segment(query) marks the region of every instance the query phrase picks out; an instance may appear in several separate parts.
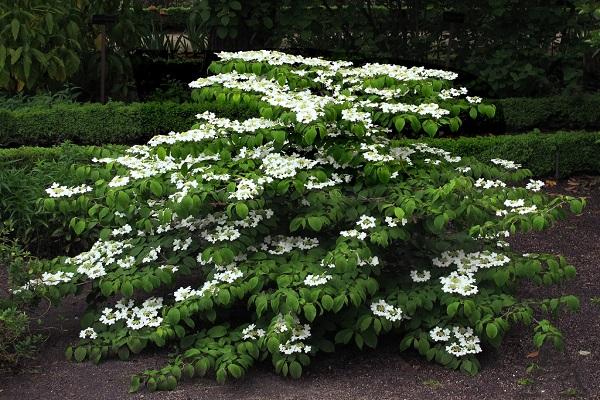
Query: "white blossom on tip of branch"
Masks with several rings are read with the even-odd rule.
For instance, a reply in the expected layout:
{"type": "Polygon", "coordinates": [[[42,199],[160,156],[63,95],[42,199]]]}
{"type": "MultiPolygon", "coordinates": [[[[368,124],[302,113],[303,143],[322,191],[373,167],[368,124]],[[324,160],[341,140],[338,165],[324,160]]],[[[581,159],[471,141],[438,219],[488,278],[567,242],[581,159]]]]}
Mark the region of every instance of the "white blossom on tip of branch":
{"type": "Polygon", "coordinates": [[[61,185],[55,182],[50,187],[46,189],[46,193],[52,198],[71,197],[78,194],[82,194],[90,192],[94,189],[87,185],[82,185],[74,187],[61,186],[61,185]]]}
{"type": "Polygon", "coordinates": [[[381,317],[393,322],[401,320],[403,313],[400,307],[395,307],[392,305],[387,303],[384,299],[380,299],[380,300],[371,304],[371,310],[374,315],[381,317]]]}
{"type": "Polygon", "coordinates": [[[332,277],[331,275],[318,275],[308,274],[304,280],[304,284],[308,286],[319,286],[327,283],[332,277]]]}

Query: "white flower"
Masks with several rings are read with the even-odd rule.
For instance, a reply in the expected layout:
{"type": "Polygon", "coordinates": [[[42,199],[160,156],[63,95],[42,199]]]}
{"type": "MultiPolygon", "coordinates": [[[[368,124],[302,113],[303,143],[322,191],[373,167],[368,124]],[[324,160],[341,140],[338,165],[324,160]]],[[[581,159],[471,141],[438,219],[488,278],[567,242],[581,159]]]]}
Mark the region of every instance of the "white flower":
{"type": "Polygon", "coordinates": [[[127,185],[129,182],[129,177],[125,176],[115,176],[108,184],[109,187],[121,187],[127,185]]]}
{"type": "Polygon", "coordinates": [[[317,286],[322,285],[328,282],[332,277],[331,275],[318,275],[308,274],[304,280],[304,284],[308,286],[317,286]]]}
{"type": "Polygon", "coordinates": [[[402,311],[400,307],[395,307],[389,304],[385,300],[381,299],[376,302],[371,304],[371,310],[374,315],[381,317],[393,322],[396,321],[400,321],[402,318],[402,311]]]}
{"type": "Polygon", "coordinates": [[[376,227],[376,219],[373,217],[365,215],[362,215],[359,219],[356,224],[360,226],[362,230],[376,227]]]}
{"type": "Polygon", "coordinates": [[[410,275],[411,277],[414,282],[424,282],[428,281],[431,277],[431,275],[430,271],[426,270],[421,271],[415,270],[411,270],[410,275]]]}
{"type": "Polygon", "coordinates": [[[524,199],[518,199],[516,200],[506,200],[504,201],[504,205],[507,207],[514,208],[523,207],[525,203],[524,199]]]}
{"type": "Polygon", "coordinates": [[[516,163],[512,161],[500,159],[491,159],[491,162],[497,165],[499,165],[507,169],[512,170],[517,170],[515,169],[521,168],[521,164],[516,163]]]}
{"type": "Polygon", "coordinates": [[[92,340],[96,339],[98,335],[92,327],[89,327],[85,329],[80,331],[79,337],[82,339],[84,339],[88,338],[92,340]]]}
{"type": "Polygon", "coordinates": [[[537,180],[531,180],[531,178],[529,182],[526,186],[526,189],[536,192],[540,191],[545,185],[543,181],[537,180]]]}
{"type": "Polygon", "coordinates": [[[436,326],[435,328],[430,331],[430,337],[435,341],[448,341],[450,338],[450,330],[446,328],[442,329],[442,328],[436,326]]]}
{"type": "Polygon", "coordinates": [[[76,187],[72,187],[62,186],[55,182],[51,187],[46,189],[46,193],[51,197],[55,198],[66,197],[70,197],[77,194],[81,194],[89,192],[93,190],[91,186],[85,185],[81,185],[76,187]]]}
{"type": "Polygon", "coordinates": [[[244,328],[242,332],[243,338],[245,340],[251,339],[249,340],[255,340],[259,338],[264,337],[266,333],[263,329],[256,329],[256,328],[255,324],[251,324],[244,328]]]}

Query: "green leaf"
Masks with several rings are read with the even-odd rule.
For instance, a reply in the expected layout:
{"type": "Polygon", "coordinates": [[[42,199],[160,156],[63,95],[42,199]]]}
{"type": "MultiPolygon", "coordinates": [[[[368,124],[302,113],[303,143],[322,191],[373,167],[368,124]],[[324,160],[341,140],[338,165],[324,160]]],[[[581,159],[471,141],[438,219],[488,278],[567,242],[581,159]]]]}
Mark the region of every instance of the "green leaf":
{"type": "Polygon", "coordinates": [[[583,204],[580,200],[574,199],[569,202],[571,212],[575,214],[579,214],[581,213],[583,208],[583,204]]]}
{"type": "Polygon", "coordinates": [[[535,230],[540,231],[544,229],[545,221],[544,217],[539,215],[533,218],[533,226],[535,230]]]}
{"type": "Polygon", "coordinates": [[[176,308],[172,308],[168,311],[167,316],[167,321],[172,325],[176,325],[180,321],[181,317],[180,311],[176,308]]]}
{"type": "Polygon", "coordinates": [[[497,336],[498,332],[498,331],[497,327],[495,323],[488,323],[486,326],[486,335],[491,339],[495,338],[497,336]]]}
{"type": "Polygon", "coordinates": [[[477,109],[475,107],[471,107],[469,112],[469,116],[473,119],[476,119],[478,115],[477,109]]]}
{"type": "Polygon", "coordinates": [[[13,37],[14,40],[17,40],[20,27],[20,21],[15,18],[11,21],[11,30],[13,37]]]}
{"type": "Polygon", "coordinates": [[[117,202],[120,206],[120,207],[124,208],[124,209],[128,207],[130,203],[130,199],[129,195],[125,192],[123,191],[119,191],[117,194],[117,202]]]}
{"type": "Polygon", "coordinates": [[[310,304],[305,304],[303,308],[306,319],[310,322],[311,322],[315,319],[316,315],[316,309],[314,305],[309,303],[310,304]]]}
{"type": "Polygon", "coordinates": [[[321,300],[321,304],[323,308],[327,311],[331,310],[334,304],[333,298],[332,297],[328,295],[324,295],[321,300]]]}
{"type": "Polygon", "coordinates": [[[129,389],[129,393],[133,393],[137,392],[140,388],[141,384],[140,382],[140,378],[137,376],[133,376],[135,377],[132,377],[129,389]]]}
{"type": "Polygon", "coordinates": [[[304,134],[304,138],[305,142],[309,145],[312,145],[317,135],[317,132],[315,128],[311,126],[311,127],[307,129],[306,133],[304,134]]]}
{"type": "Polygon", "coordinates": [[[78,347],[74,352],[74,357],[77,362],[81,362],[84,360],[87,353],[86,348],[82,347],[78,347]]]}
{"type": "Polygon", "coordinates": [[[434,220],[434,226],[436,230],[441,231],[443,228],[446,222],[446,218],[444,214],[439,214],[441,215],[436,216],[434,220]]]}
{"type": "Polygon", "coordinates": [[[339,343],[346,344],[350,341],[352,337],[354,332],[350,329],[344,329],[340,331],[335,335],[335,343],[339,343]]]}
{"type": "Polygon", "coordinates": [[[455,316],[457,312],[460,304],[459,302],[452,302],[454,303],[450,303],[447,307],[447,315],[450,317],[454,317],[454,314],[455,316]]]}
{"type": "Polygon", "coordinates": [[[438,124],[432,120],[426,120],[422,125],[423,129],[428,135],[430,137],[434,137],[437,132],[438,128],[438,124]]]}
{"type": "Polygon", "coordinates": [[[236,364],[229,364],[227,367],[228,372],[229,370],[230,375],[237,379],[241,377],[243,373],[243,371],[241,367],[236,364]]]}
{"type": "Polygon", "coordinates": [[[321,217],[317,217],[313,216],[307,218],[308,225],[315,231],[320,231],[322,227],[323,223],[322,224],[322,219],[321,217]]]}
{"type": "Polygon", "coordinates": [[[126,281],[121,286],[121,292],[124,297],[128,298],[132,296],[133,294],[133,287],[131,283],[132,282],[126,281]]]}
{"type": "Polygon", "coordinates": [[[404,118],[400,117],[396,117],[394,120],[394,125],[398,133],[399,133],[404,129],[405,125],[406,122],[404,118]]]}
{"type": "Polygon", "coordinates": [[[76,223],[74,227],[74,232],[78,235],[79,235],[85,230],[86,224],[84,220],[79,219],[76,223]]]}
{"type": "Polygon", "coordinates": [[[157,197],[160,197],[162,194],[163,190],[162,186],[159,182],[155,181],[151,181],[150,185],[150,189],[153,194],[157,197]]]}
{"type": "Polygon", "coordinates": [[[289,372],[292,378],[297,379],[301,377],[302,373],[302,366],[296,361],[292,361],[289,365],[289,372]]]}
{"type": "Polygon", "coordinates": [[[238,203],[235,205],[236,213],[239,217],[243,219],[247,217],[249,213],[249,211],[248,206],[244,203],[240,203],[242,202],[238,203]]]}

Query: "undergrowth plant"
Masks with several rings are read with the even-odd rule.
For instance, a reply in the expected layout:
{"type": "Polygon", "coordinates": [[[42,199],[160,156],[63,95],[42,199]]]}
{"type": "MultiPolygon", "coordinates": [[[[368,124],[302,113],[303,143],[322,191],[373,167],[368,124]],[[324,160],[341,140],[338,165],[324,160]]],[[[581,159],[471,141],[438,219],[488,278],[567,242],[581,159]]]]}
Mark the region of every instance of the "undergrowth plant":
{"type": "Polygon", "coordinates": [[[146,145],[132,146],[124,154],[95,160],[104,166],[79,168],[80,186],[51,186],[43,207],[68,219],[76,235],[97,231],[100,237],[88,252],[48,261],[47,271],[34,277],[18,291],[34,291],[54,299],[88,290],[89,309],[82,319],[81,341],[66,351],[68,359],[97,362],[109,357],[129,358],[145,349],[173,348],[177,350],[163,369],[146,371],[133,377],[130,391],[173,389],[182,378],[214,373],[218,382],[241,377],[255,362],[269,359],[278,373],[298,378],[317,353],[343,350],[343,345],[375,348],[381,335],[395,336],[400,350],[414,349],[428,360],[469,373],[479,371],[478,352],[499,345],[512,324],[523,323],[533,326],[536,347],[549,340],[560,347],[563,336],[543,315],[567,306],[576,310],[579,301],[571,295],[552,299],[521,299],[515,291],[521,281],[550,285],[574,276],[576,270],[561,257],[544,254],[520,254],[511,250],[506,238],[517,233],[546,228],[570,211],[580,213],[583,200],[541,192],[543,182],[528,180],[531,173],[512,161],[495,159],[485,164],[423,144],[407,145],[403,136],[435,135],[459,130],[464,118],[492,118],[496,108],[452,86],[453,72],[377,64],[362,65],[260,51],[219,54],[220,60],[210,66],[214,75],[191,82],[194,99],[244,107],[256,112],[257,118],[229,120],[206,111],[189,131],[153,137],[146,145]]]}

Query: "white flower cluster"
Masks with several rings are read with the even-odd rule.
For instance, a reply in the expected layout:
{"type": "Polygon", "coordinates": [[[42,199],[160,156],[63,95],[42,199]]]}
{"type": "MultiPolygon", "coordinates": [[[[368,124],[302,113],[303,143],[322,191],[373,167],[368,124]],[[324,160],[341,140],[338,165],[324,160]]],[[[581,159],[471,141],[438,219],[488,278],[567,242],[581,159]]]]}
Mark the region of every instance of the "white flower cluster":
{"type": "Polygon", "coordinates": [[[362,215],[359,219],[356,224],[361,228],[359,229],[365,230],[376,227],[376,220],[373,216],[362,215]]]}
{"type": "Polygon", "coordinates": [[[483,178],[480,178],[475,181],[474,186],[477,187],[485,189],[495,188],[502,187],[506,187],[505,183],[499,180],[487,180],[483,178]]]}
{"type": "Polygon", "coordinates": [[[430,331],[430,337],[437,342],[447,342],[452,340],[454,341],[447,345],[445,349],[448,353],[457,357],[461,357],[470,354],[476,354],[481,352],[480,339],[473,333],[473,329],[469,327],[465,328],[455,326],[451,329],[447,328],[436,327],[430,331]]]}
{"type": "Polygon", "coordinates": [[[442,284],[442,290],[447,293],[457,293],[464,296],[469,296],[478,293],[478,288],[476,284],[476,281],[472,273],[463,273],[459,274],[458,272],[454,271],[449,276],[443,277],[439,277],[442,284]]]}
{"type": "Polygon", "coordinates": [[[159,298],[151,297],[144,301],[140,307],[135,305],[134,301],[130,299],[127,304],[123,298],[116,304],[114,308],[106,307],[103,311],[99,321],[106,325],[112,325],[121,320],[125,321],[127,328],[134,330],[138,330],[147,327],[159,327],[163,320],[158,314],[159,310],[163,307],[163,300],[160,296],[159,298]]]}
{"type": "Polygon", "coordinates": [[[264,329],[258,328],[257,329],[255,324],[251,324],[242,330],[242,338],[245,340],[256,340],[260,338],[265,336],[265,332],[264,329]]]}
{"type": "Polygon", "coordinates": [[[318,239],[308,237],[292,236],[277,235],[273,236],[266,236],[261,244],[260,249],[274,255],[282,255],[293,251],[294,249],[307,250],[318,247],[319,243],[318,239]]]}
{"type": "Polygon", "coordinates": [[[322,182],[315,176],[309,176],[307,181],[304,187],[309,190],[316,189],[320,189],[333,186],[340,184],[344,182],[349,183],[352,179],[352,175],[346,175],[348,174],[341,175],[334,173],[332,173],[329,179],[322,182]]]}
{"type": "Polygon", "coordinates": [[[519,168],[523,165],[514,162],[512,161],[501,159],[491,159],[490,161],[495,164],[503,167],[510,170],[515,170],[519,168]]]}
{"type": "Polygon", "coordinates": [[[129,182],[129,177],[125,176],[115,176],[108,184],[109,187],[119,187],[126,186],[129,182]]]}
{"type": "Polygon", "coordinates": [[[504,216],[510,213],[514,213],[522,215],[533,213],[537,211],[537,205],[525,206],[525,199],[518,199],[516,200],[506,200],[503,205],[509,209],[507,210],[497,210],[496,213],[497,216],[504,216]]]}
{"type": "Polygon", "coordinates": [[[83,184],[79,186],[73,187],[62,186],[55,182],[50,187],[45,190],[49,197],[55,198],[66,197],[70,197],[74,195],[87,193],[93,190],[93,188],[87,185],[83,184]]]}
{"type": "Polygon", "coordinates": [[[478,293],[478,289],[474,275],[478,270],[503,266],[510,262],[510,258],[505,255],[494,252],[488,251],[475,252],[466,254],[463,250],[456,251],[447,251],[432,260],[433,265],[440,268],[445,268],[455,264],[457,269],[445,277],[440,277],[443,291],[449,293],[457,293],[466,296],[472,295],[478,293]]]}
{"type": "Polygon", "coordinates": [[[61,283],[70,282],[73,278],[75,274],[73,272],[58,271],[54,272],[44,272],[40,278],[33,279],[29,280],[26,284],[12,292],[16,294],[24,290],[30,290],[40,285],[45,286],[55,286],[61,283]]]}
{"type": "Polygon", "coordinates": [[[309,353],[311,350],[311,346],[301,341],[307,339],[311,336],[311,327],[307,324],[301,325],[297,316],[293,316],[293,325],[289,326],[282,314],[279,314],[273,324],[272,329],[277,333],[291,332],[290,338],[284,344],[280,344],[279,351],[284,354],[289,355],[296,353],[309,353]]]}
{"type": "Polygon", "coordinates": [[[455,88],[445,89],[441,90],[438,96],[442,99],[445,100],[458,97],[462,95],[466,95],[468,92],[467,88],[463,87],[459,87],[461,88],[455,88]]]}
{"type": "Polygon", "coordinates": [[[79,336],[82,339],[86,339],[88,338],[92,340],[96,339],[98,337],[97,333],[92,327],[88,327],[88,328],[81,330],[79,336]]]}
{"type": "Polygon", "coordinates": [[[77,266],[77,271],[79,274],[86,275],[88,278],[93,279],[106,275],[106,271],[105,267],[117,262],[117,257],[127,249],[132,247],[132,245],[126,242],[116,241],[109,241],[97,240],[89,251],[81,253],[75,257],[66,259],[66,263],[77,266]]]}
{"type": "Polygon", "coordinates": [[[392,305],[387,303],[384,299],[380,299],[380,300],[371,304],[371,310],[374,315],[381,317],[393,322],[401,320],[403,313],[401,307],[395,307],[392,305]]]}
{"type": "Polygon", "coordinates": [[[427,270],[417,271],[419,270],[412,270],[410,273],[411,279],[415,282],[425,282],[430,280],[431,276],[431,272],[427,270]]]}
{"type": "Polygon", "coordinates": [[[539,180],[532,180],[530,179],[528,184],[526,185],[526,189],[536,192],[541,191],[541,190],[545,185],[545,183],[543,181],[539,180]]]}
{"type": "Polygon", "coordinates": [[[278,179],[290,178],[296,176],[298,170],[303,169],[309,169],[313,167],[317,164],[317,160],[310,160],[296,155],[286,156],[272,153],[266,156],[262,161],[261,170],[262,168],[267,176],[278,179]]]}
{"type": "Polygon", "coordinates": [[[424,103],[416,105],[412,104],[398,103],[380,103],[379,107],[383,112],[392,114],[405,113],[413,113],[418,114],[422,116],[428,116],[435,119],[438,119],[450,114],[449,110],[442,108],[436,103],[424,103]]]}
{"type": "Polygon", "coordinates": [[[308,274],[304,280],[304,284],[308,286],[319,286],[327,283],[332,277],[331,275],[318,275],[308,274]]]}
{"type": "Polygon", "coordinates": [[[397,227],[399,223],[401,226],[405,226],[408,222],[409,221],[405,218],[403,218],[400,220],[397,218],[388,216],[384,218],[386,223],[389,227],[397,227]]]}

